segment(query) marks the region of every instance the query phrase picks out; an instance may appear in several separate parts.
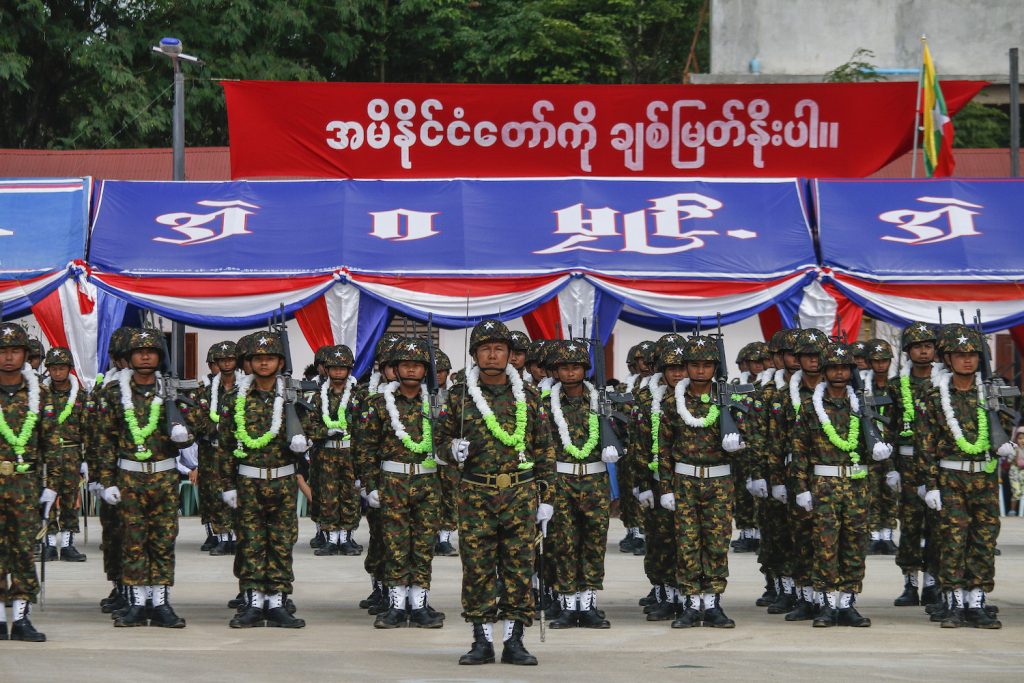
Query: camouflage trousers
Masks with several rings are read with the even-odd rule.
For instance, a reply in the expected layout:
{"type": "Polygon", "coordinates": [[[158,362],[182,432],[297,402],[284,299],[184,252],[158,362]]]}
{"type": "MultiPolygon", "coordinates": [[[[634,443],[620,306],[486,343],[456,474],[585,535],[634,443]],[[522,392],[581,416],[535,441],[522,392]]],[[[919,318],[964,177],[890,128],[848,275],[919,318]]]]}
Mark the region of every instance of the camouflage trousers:
{"type": "Polygon", "coordinates": [[[41,526],[40,514],[37,506],[41,485],[34,473],[0,476],[0,577],[5,577],[0,587],[7,589],[0,592],[0,603],[17,599],[34,602],[39,589],[34,560],[35,537],[41,526]],[[10,585],[6,583],[6,574],[10,574],[10,585]]]}
{"type": "Polygon", "coordinates": [[[560,593],[573,593],[588,589],[603,590],[604,566],[610,511],[610,493],[607,473],[585,476],[557,475],[551,498],[554,514],[548,525],[548,538],[545,545],[547,557],[553,568],[553,589],[560,593]]]}
{"type": "Polygon", "coordinates": [[[426,589],[430,588],[433,549],[439,521],[440,482],[437,474],[425,474],[412,476],[392,473],[381,473],[380,508],[384,546],[384,581],[387,586],[418,585],[426,589]]]}
{"type": "Polygon", "coordinates": [[[238,505],[236,521],[237,546],[234,567],[240,590],[254,589],[267,593],[292,593],[294,577],[293,568],[293,549],[298,537],[298,522],[296,510],[296,484],[294,476],[287,476],[268,481],[239,476],[237,480],[238,505]]]}
{"type": "Polygon", "coordinates": [[[797,586],[810,586],[812,582],[814,555],[814,545],[808,540],[813,538],[814,530],[814,523],[813,514],[796,505],[795,498],[799,491],[795,481],[791,481],[788,487],[788,512],[789,516],[788,525],[790,537],[790,571],[797,586]]]}
{"type": "Polygon", "coordinates": [[[110,505],[101,500],[99,510],[99,517],[101,525],[101,538],[100,549],[103,555],[103,566],[107,580],[120,583],[122,578],[122,549],[124,538],[124,526],[118,506],[110,505]]]}
{"type": "Polygon", "coordinates": [[[203,524],[210,524],[214,534],[228,533],[233,527],[233,517],[232,510],[223,501],[221,495],[222,487],[217,475],[214,447],[207,442],[200,442],[199,463],[197,481],[200,517],[203,524]]]}
{"type": "Polygon", "coordinates": [[[869,531],[877,530],[885,528],[892,529],[896,527],[898,512],[899,494],[891,489],[885,482],[885,475],[893,469],[893,463],[888,459],[880,462],[871,461],[868,467],[869,495],[869,510],[868,527],[869,531]]]}
{"type": "Polygon", "coordinates": [[[83,459],[80,445],[74,445],[60,448],[52,452],[47,461],[48,475],[48,487],[56,492],[58,497],[56,508],[51,510],[50,522],[47,533],[54,534],[61,530],[79,534],[78,503],[81,482],[80,467],[83,459]]]}
{"type": "Polygon", "coordinates": [[[535,557],[537,486],[534,482],[500,490],[478,486],[462,480],[459,490],[459,531],[460,555],[463,572],[462,591],[463,619],[473,623],[492,623],[500,619],[521,620],[528,626],[532,625],[535,606],[531,585],[535,557]]]}
{"type": "Polygon", "coordinates": [[[319,523],[322,531],[326,532],[355,529],[359,525],[360,511],[360,499],[358,491],[355,487],[355,473],[353,457],[350,449],[321,448],[313,458],[317,463],[316,487],[312,489],[317,515],[313,520],[319,523]]]}
{"type": "Polygon", "coordinates": [[[769,497],[761,502],[759,520],[761,539],[758,555],[758,560],[764,572],[770,574],[774,577],[793,576],[793,539],[791,531],[791,510],[789,506],[769,497]]]}
{"type": "Polygon", "coordinates": [[[980,588],[987,593],[994,589],[995,564],[994,553],[1001,525],[998,495],[998,474],[972,473],[940,469],[938,474],[943,508],[939,512],[939,535],[942,539],[939,555],[938,583],[945,589],[960,588],[980,588]]]}
{"type": "Polygon", "coordinates": [[[117,485],[121,494],[120,515],[123,526],[123,539],[121,548],[122,570],[122,582],[126,585],[174,585],[175,543],[178,532],[178,472],[173,470],[152,474],[117,470],[117,485]]]}
{"type": "Polygon", "coordinates": [[[438,474],[440,482],[440,512],[439,529],[454,530],[458,523],[458,504],[457,499],[459,482],[458,481],[458,471],[453,467],[443,466],[438,469],[438,474]]]}
{"type": "Polygon", "coordinates": [[[615,468],[618,485],[620,520],[627,529],[634,528],[644,529],[645,516],[642,511],[638,500],[632,494],[632,490],[635,485],[636,478],[632,471],[633,467],[628,453],[617,463],[615,468]]]}
{"type": "Polygon", "coordinates": [[[673,484],[676,502],[675,516],[676,562],[677,587],[685,596],[700,593],[724,593],[727,584],[728,570],[728,553],[732,530],[733,481],[731,476],[705,479],[675,474],[673,484]]]}
{"type": "Polygon", "coordinates": [[[747,473],[741,468],[734,465],[733,470],[734,493],[733,502],[733,518],[738,529],[752,529],[757,527],[755,512],[755,500],[746,487],[747,473]]]}
{"type": "Polygon", "coordinates": [[[868,526],[869,483],[867,479],[816,476],[812,479],[811,490],[814,506],[812,514],[813,536],[806,539],[805,543],[813,548],[812,586],[818,591],[837,591],[860,593],[865,572],[865,560],[868,526]]]}
{"type": "Polygon", "coordinates": [[[379,509],[369,508],[366,511],[366,518],[368,523],[369,537],[364,564],[365,572],[376,580],[383,581],[385,573],[385,556],[382,521],[382,515],[379,509]]]}
{"type": "Polygon", "coordinates": [[[644,556],[644,568],[646,576],[652,585],[661,585],[676,586],[676,541],[674,528],[675,520],[673,512],[656,505],[653,509],[644,510],[644,525],[646,540],[646,552],[644,556]]]}

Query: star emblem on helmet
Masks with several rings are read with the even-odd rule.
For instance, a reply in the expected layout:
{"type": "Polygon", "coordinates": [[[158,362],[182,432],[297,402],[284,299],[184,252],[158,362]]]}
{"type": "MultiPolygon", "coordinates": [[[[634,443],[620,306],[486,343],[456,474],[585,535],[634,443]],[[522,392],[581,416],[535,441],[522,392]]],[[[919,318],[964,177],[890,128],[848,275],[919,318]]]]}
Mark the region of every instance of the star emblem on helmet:
{"type": "Polygon", "coordinates": [[[681,347],[677,346],[674,351],[678,354],[682,354],[684,353],[684,349],[681,347]]]}
{"type": "Polygon", "coordinates": [[[493,329],[494,327],[494,323],[490,321],[489,321],[484,324],[484,329],[489,330],[493,329]]]}
{"type": "Polygon", "coordinates": [[[810,333],[807,338],[811,341],[817,341],[817,337],[814,333],[810,333]]]}
{"type": "Polygon", "coordinates": [[[145,340],[149,340],[150,336],[150,332],[144,332],[140,335],[140,339],[145,340]]]}
{"type": "Polygon", "coordinates": [[[5,326],[3,329],[3,336],[6,338],[10,337],[14,335],[14,328],[10,326],[5,326]]]}
{"type": "Polygon", "coordinates": [[[413,351],[417,350],[417,345],[414,343],[409,343],[406,347],[408,351],[413,351]]]}
{"type": "Polygon", "coordinates": [[[337,358],[341,358],[343,355],[344,354],[340,351],[335,351],[334,356],[337,358]]]}
{"type": "Polygon", "coordinates": [[[922,323],[918,325],[918,330],[921,332],[927,332],[928,327],[924,324],[922,323]]]}
{"type": "Polygon", "coordinates": [[[842,357],[846,356],[846,350],[842,348],[838,348],[835,352],[837,356],[842,357]]]}
{"type": "Polygon", "coordinates": [[[261,335],[258,339],[257,341],[259,345],[265,345],[271,340],[265,336],[261,335]]]}
{"type": "Polygon", "coordinates": [[[698,339],[694,342],[696,346],[701,347],[705,346],[705,340],[703,339],[698,339]]]}
{"type": "Polygon", "coordinates": [[[883,346],[879,344],[880,345],[876,345],[874,350],[877,352],[881,352],[884,350],[883,346]]]}
{"type": "Polygon", "coordinates": [[[968,340],[966,336],[961,336],[957,338],[958,343],[963,344],[965,344],[968,340]]]}
{"type": "Polygon", "coordinates": [[[575,344],[571,344],[566,348],[570,351],[574,351],[576,350],[576,346],[575,344]]]}
{"type": "Polygon", "coordinates": [[[227,343],[222,343],[220,346],[220,347],[222,351],[226,351],[229,347],[227,343]]]}

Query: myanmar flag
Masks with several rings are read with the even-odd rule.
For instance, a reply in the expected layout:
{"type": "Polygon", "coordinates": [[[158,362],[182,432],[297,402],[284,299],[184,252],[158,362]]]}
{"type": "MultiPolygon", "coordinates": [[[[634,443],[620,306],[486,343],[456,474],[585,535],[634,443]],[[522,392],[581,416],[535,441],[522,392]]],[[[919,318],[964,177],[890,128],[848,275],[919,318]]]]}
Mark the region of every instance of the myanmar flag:
{"type": "Polygon", "coordinates": [[[928,177],[946,177],[952,175],[955,165],[952,149],[954,133],[952,121],[948,113],[928,45],[924,42],[922,81],[923,146],[924,166],[928,177]]]}

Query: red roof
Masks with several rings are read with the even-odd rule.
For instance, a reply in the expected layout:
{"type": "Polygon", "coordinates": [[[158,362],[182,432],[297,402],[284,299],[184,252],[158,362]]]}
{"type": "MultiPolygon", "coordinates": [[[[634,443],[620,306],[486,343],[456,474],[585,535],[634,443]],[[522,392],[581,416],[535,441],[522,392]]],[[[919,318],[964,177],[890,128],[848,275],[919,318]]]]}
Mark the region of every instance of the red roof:
{"type": "MultiPolygon", "coordinates": [[[[993,149],[954,149],[955,169],[955,177],[966,178],[981,178],[1010,177],[1010,154],[1007,148],[995,148],[993,149]]],[[[907,178],[911,177],[912,161],[912,153],[908,152],[871,175],[875,178],[907,178]]],[[[918,150],[917,177],[925,177],[924,168],[920,150],[918,150]]],[[[1024,154],[1022,152],[1020,168],[1024,171],[1024,154]]]]}

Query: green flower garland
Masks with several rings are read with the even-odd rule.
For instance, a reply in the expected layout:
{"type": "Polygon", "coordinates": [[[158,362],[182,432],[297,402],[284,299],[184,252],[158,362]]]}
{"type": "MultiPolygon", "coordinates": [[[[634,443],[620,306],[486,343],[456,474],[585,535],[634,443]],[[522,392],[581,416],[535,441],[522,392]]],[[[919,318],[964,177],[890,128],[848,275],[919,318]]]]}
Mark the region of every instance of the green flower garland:
{"type": "MultiPolygon", "coordinates": [[[[494,413],[487,414],[484,419],[489,432],[505,446],[514,448],[522,454],[526,450],[525,437],[527,418],[527,402],[516,401],[515,428],[511,435],[501,427],[494,413]]],[[[522,470],[532,469],[533,461],[520,462],[518,468],[522,470]]]]}
{"type": "Polygon", "coordinates": [[[584,460],[591,454],[598,443],[600,438],[600,428],[598,415],[595,413],[590,413],[588,419],[588,436],[587,440],[582,447],[576,447],[571,442],[564,445],[564,451],[577,460],[584,460]]]}
{"type": "MultiPolygon", "coordinates": [[[[235,431],[234,435],[239,443],[251,450],[258,450],[267,446],[277,435],[277,430],[271,429],[256,438],[250,437],[245,424],[245,398],[240,391],[235,400],[234,413],[235,431]]],[[[237,458],[245,458],[248,454],[240,449],[235,449],[232,454],[237,458]]]]}
{"type": "MultiPolygon", "coordinates": [[[[23,424],[19,434],[16,435],[13,430],[8,424],[2,410],[0,410],[0,434],[9,445],[11,445],[16,455],[20,457],[24,455],[28,443],[38,419],[38,412],[29,412],[23,424]]],[[[21,463],[17,466],[21,472],[27,471],[29,465],[26,463],[21,463]]]]}
{"type": "MultiPolygon", "coordinates": [[[[861,460],[860,455],[854,451],[859,443],[860,421],[859,417],[851,414],[849,430],[846,440],[840,437],[831,422],[826,422],[821,425],[824,432],[832,445],[841,451],[849,454],[850,460],[855,466],[859,464],[861,460]]],[[[867,474],[866,470],[851,474],[851,478],[856,479],[866,478],[867,474]]]]}
{"type": "Polygon", "coordinates": [[[962,436],[956,440],[957,447],[966,454],[971,455],[978,455],[989,452],[990,447],[990,443],[988,431],[989,423],[987,412],[984,408],[979,406],[977,409],[978,433],[978,437],[974,443],[967,441],[966,437],[962,436]]]}
{"type": "MultiPolygon", "coordinates": [[[[411,436],[407,434],[401,438],[404,447],[417,454],[423,454],[431,452],[432,448],[432,433],[429,416],[429,403],[423,402],[421,411],[423,415],[421,423],[422,437],[419,442],[414,441],[411,436]]],[[[427,458],[422,464],[426,467],[426,461],[429,460],[436,466],[436,462],[431,458],[427,458]]]]}
{"type": "Polygon", "coordinates": [[[162,407],[162,402],[153,401],[150,405],[146,426],[140,427],[134,408],[126,409],[124,413],[124,418],[136,447],[136,460],[145,461],[152,457],[153,453],[150,449],[145,448],[145,441],[156,431],[162,407]]]}
{"type": "Polygon", "coordinates": [[[72,401],[68,400],[66,404],[58,416],[58,425],[63,425],[64,423],[70,416],[74,408],[74,404],[72,401]]]}
{"type": "Polygon", "coordinates": [[[648,464],[648,468],[653,472],[657,472],[659,468],[660,437],[661,411],[651,413],[652,443],[651,452],[653,456],[652,461],[648,464]]]}
{"type": "Polygon", "coordinates": [[[915,418],[914,404],[912,395],[909,375],[904,375],[900,377],[900,387],[901,397],[903,404],[903,418],[904,429],[900,432],[900,436],[906,438],[913,436],[913,431],[909,428],[915,418]]]}
{"type": "Polygon", "coordinates": [[[341,430],[344,434],[348,435],[348,422],[345,413],[345,407],[347,407],[340,402],[339,403],[337,415],[337,419],[333,419],[328,416],[323,416],[324,424],[330,429],[341,430]]]}

